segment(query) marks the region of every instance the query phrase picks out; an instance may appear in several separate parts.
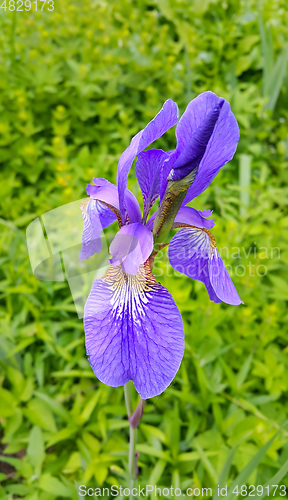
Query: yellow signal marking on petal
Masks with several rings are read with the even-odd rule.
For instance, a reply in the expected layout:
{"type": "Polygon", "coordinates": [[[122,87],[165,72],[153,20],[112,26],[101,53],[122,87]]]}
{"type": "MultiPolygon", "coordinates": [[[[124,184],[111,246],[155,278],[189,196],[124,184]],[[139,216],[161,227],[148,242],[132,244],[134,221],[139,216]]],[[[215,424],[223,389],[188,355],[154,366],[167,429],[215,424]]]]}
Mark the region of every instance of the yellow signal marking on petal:
{"type": "Polygon", "coordinates": [[[217,247],[215,238],[209,230],[205,228],[201,229],[208,234],[209,238],[210,238],[210,242],[211,252],[213,252],[216,248],[217,247]]]}
{"type": "Polygon", "coordinates": [[[121,265],[115,266],[110,266],[102,278],[114,288],[124,285],[127,283],[131,286],[133,286],[141,290],[148,290],[152,287],[158,284],[151,270],[150,265],[148,259],[144,264],[140,265],[137,274],[135,275],[128,274],[124,272],[121,265]]]}
{"type": "Polygon", "coordinates": [[[141,313],[144,314],[144,310],[143,305],[149,301],[149,292],[153,290],[155,287],[160,286],[153,275],[148,260],[142,266],[141,264],[136,275],[131,275],[124,272],[121,265],[117,266],[110,266],[105,274],[101,279],[107,283],[111,288],[113,292],[111,300],[111,305],[116,315],[120,317],[126,307],[127,308],[135,321],[141,313]]]}

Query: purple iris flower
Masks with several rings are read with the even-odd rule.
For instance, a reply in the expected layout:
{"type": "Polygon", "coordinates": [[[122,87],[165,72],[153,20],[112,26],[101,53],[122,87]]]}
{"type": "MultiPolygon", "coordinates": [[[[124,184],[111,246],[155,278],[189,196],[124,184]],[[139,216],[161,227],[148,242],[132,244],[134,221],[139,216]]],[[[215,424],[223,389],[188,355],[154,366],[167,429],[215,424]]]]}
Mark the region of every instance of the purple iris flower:
{"type": "Polygon", "coordinates": [[[83,226],[83,241],[80,260],[87,258],[101,249],[100,231],[118,219],[119,229],[110,246],[111,265],[103,278],[95,280],[85,306],[84,321],[87,354],[94,373],[104,383],[114,387],[124,385],[131,379],[143,400],[152,397],[164,391],[173,379],[180,365],[184,351],[184,333],[181,315],[171,295],[166,288],[157,282],[151,271],[154,240],[157,235],[156,220],[165,221],[165,213],[169,217],[169,203],[175,206],[173,189],[189,178],[189,187],[182,192],[181,204],[177,209],[169,228],[180,228],[170,242],[168,254],[172,266],[188,276],[204,283],[211,300],[239,306],[241,301],[221,258],[216,248],[215,240],[210,231],[215,222],[206,218],[212,214],[211,210],[199,211],[186,205],[207,188],[222,166],[233,157],[239,138],[239,127],[228,102],[211,92],[205,92],[189,103],[178,123],[178,106],[169,98],[151,122],[132,139],[130,144],[120,157],[117,174],[117,186],[104,179],[93,179],[94,184],[87,186],[88,199],[82,202],[83,226]],[[177,145],[175,151],[165,152],[159,149],[145,150],[148,146],[176,124],[177,145]],[[143,195],[144,211],[142,216],[136,197],[127,189],[127,177],[136,156],[136,176],[143,195]],[[149,218],[150,210],[160,196],[159,209],[149,218]]]}

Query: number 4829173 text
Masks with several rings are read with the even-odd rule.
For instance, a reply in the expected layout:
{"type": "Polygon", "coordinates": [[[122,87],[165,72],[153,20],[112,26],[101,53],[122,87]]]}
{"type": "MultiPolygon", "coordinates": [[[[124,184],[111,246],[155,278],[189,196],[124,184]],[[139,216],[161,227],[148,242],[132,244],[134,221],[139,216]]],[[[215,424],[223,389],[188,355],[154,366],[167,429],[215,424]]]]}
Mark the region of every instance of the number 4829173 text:
{"type": "Polygon", "coordinates": [[[54,10],[54,0],[37,0],[33,1],[27,0],[4,0],[0,8],[4,10],[13,11],[43,11],[47,10],[51,12],[54,10]]]}

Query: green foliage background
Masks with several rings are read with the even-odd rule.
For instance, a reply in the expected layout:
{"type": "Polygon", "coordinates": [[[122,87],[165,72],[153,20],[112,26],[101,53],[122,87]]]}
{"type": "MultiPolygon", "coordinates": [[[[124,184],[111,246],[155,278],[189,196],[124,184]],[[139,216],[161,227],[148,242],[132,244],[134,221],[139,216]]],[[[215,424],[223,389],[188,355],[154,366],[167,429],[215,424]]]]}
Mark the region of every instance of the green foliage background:
{"type": "MultiPolygon", "coordinates": [[[[287,90],[288,16],[286,0],[132,0],[55,0],[54,12],[11,12],[0,9],[0,110],[0,322],[1,328],[0,361],[1,499],[21,497],[30,500],[77,499],[77,485],[103,486],[127,484],[128,428],[122,388],[111,389],[95,379],[85,355],[83,326],[76,314],[68,284],[39,281],[32,275],[25,238],[25,227],[39,215],[61,205],[85,197],[85,186],[95,175],[115,182],[117,160],[131,138],[152,118],[169,96],[178,103],[182,113],[190,99],[208,88],[229,100],[239,123],[242,136],[234,159],[224,167],[207,191],[193,205],[198,209],[213,209],[216,220],[214,233],[219,248],[227,247],[230,255],[222,254],[245,305],[236,307],[210,303],[204,285],[174,274],[164,254],[157,267],[161,282],[171,291],[184,319],[186,342],[185,358],[173,383],[161,396],[148,401],[138,435],[139,483],[186,487],[215,487],[231,449],[238,445],[229,462],[227,481],[228,485],[288,418],[288,315],[287,311],[288,289],[288,212],[288,94],[287,90]],[[251,192],[249,206],[246,198],[245,175],[251,192]]],[[[243,484],[266,484],[288,460],[288,432],[282,429],[256,468],[252,467],[243,484]]],[[[174,148],[173,130],[157,143],[157,147],[174,148]]],[[[142,199],[132,172],[128,186],[142,199]]],[[[288,478],[280,482],[288,487],[288,478]]]]}

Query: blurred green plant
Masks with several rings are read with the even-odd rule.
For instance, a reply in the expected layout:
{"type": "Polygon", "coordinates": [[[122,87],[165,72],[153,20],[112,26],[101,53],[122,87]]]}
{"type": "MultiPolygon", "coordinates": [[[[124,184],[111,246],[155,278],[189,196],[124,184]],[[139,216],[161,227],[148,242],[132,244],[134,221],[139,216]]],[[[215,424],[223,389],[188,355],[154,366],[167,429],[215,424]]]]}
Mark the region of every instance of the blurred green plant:
{"type": "MultiPolygon", "coordinates": [[[[208,88],[229,100],[241,128],[241,138],[236,155],[197,202],[196,209],[214,209],[216,219],[215,238],[245,305],[240,308],[210,303],[203,285],[176,275],[169,265],[165,250],[155,264],[156,277],[172,292],[183,317],[186,336],[185,359],[172,385],[159,397],[147,402],[138,433],[139,485],[213,488],[223,480],[231,489],[239,479],[248,485],[288,484],[286,475],[288,454],[287,430],[281,425],[287,420],[288,320],[287,310],[288,216],[288,124],[287,63],[288,17],[286,1],[199,0],[139,0],[135,1],[63,0],[52,12],[5,12],[0,9],[0,48],[1,68],[0,91],[0,264],[0,357],[1,499],[6,500],[17,496],[28,500],[78,499],[78,485],[97,487],[127,484],[128,424],[122,390],[108,388],[95,379],[85,355],[83,327],[77,316],[68,284],[39,281],[31,274],[24,229],[33,219],[54,208],[85,197],[85,185],[95,176],[115,180],[117,160],[135,133],[153,117],[167,97],[176,100],[182,113],[189,99],[208,88]],[[251,160],[250,176],[239,177],[244,155],[251,160]]],[[[174,147],[173,130],[156,144],[165,149],[174,147]]],[[[128,185],[141,199],[133,173],[128,185]]]]}

